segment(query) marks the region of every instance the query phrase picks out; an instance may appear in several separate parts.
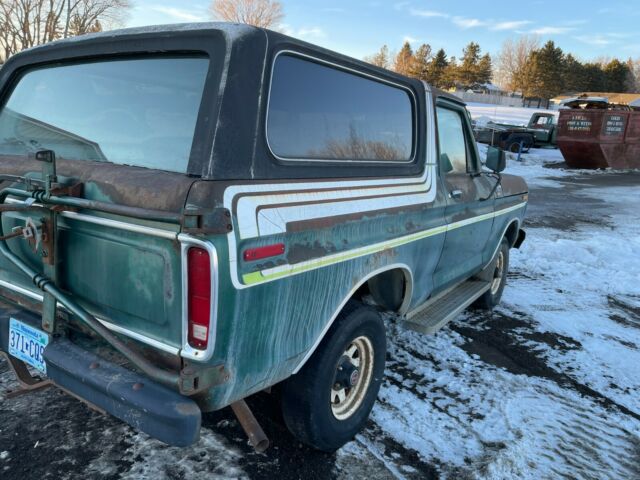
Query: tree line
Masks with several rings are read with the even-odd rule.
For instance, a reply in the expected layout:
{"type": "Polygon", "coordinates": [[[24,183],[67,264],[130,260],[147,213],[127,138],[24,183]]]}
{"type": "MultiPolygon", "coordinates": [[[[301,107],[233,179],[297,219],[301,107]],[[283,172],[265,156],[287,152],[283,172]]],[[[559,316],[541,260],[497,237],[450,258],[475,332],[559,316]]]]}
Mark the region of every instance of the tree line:
{"type": "Polygon", "coordinates": [[[397,53],[392,53],[386,44],[374,55],[365,57],[365,61],[427,82],[436,87],[446,89],[486,89],[491,81],[507,92],[520,93],[524,96],[549,99],[566,92],[640,92],[640,61],[631,59],[624,61],[616,58],[602,59],[584,63],[570,53],[565,53],[550,40],[541,46],[536,37],[523,36],[516,40],[507,40],[498,54],[493,58],[487,53],[483,54],[478,43],[470,42],[463,50],[460,59],[448,55],[442,47],[434,53],[430,44],[422,44],[415,51],[407,40],[397,53]]]}
{"type": "Polygon", "coordinates": [[[0,65],[10,56],[24,49],[39,45],[62,38],[88,33],[101,31],[105,23],[107,27],[120,23],[130,6],[129,0],[0,0],[0,65]]]}
{"type": "Polygon", "coordinates": [[[471,42],[463,49],[462,56],[459,62],[455,57],[448,57],[444,49],[440,49],[434,54],[429,44],[423,44],[414,51],[407,40],[397,54],[392,54],[386,44],[375,54],[364,59],[368,62],[380,67],[392,70],[398,73],[423,80],[439,88],[448,89],[457,86],[468,88],[476,88],[491,81],[493,69],[491,55],[482,53],[480,47],[477,43],[471,42]]]}

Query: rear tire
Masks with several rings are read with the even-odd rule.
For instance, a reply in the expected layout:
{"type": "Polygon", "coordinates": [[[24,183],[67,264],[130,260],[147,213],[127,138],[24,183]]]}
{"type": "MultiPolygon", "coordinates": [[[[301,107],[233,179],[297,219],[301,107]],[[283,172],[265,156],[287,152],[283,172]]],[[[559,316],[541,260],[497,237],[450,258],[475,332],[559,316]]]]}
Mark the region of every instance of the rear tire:
{"type": "Polygon", "coordinates": [[[526,153],[530,150],[533,145],[532,139],[530,137],[521,135],[512,135],[506,140],[505,145],[505,150],[512,153],[517,154],[520,152],[520,145],[522,142],[522,153],[526,153]]]}
{"type": "Polygon", "coordinates": [[[501,297],[505,287],[509,264],[509,242],[505,237],[501,243],[495,259],[492,261],[493,271],[490,278],[491,286],[472,306],[484,310],[491,310],[500,303],[501,297]]]}
{"type": "Polygon", "coordinates": [[[318,348],[299,372],[282,383],[282,411],[286,426],[298,440],[316,449],[329,452],[334,451],[349,441],[364,427],[377,396],[383,378],[386,353],[386,336],[384,323],[379,313],[372,308],[351,300],[341,312],[318,348]]]}

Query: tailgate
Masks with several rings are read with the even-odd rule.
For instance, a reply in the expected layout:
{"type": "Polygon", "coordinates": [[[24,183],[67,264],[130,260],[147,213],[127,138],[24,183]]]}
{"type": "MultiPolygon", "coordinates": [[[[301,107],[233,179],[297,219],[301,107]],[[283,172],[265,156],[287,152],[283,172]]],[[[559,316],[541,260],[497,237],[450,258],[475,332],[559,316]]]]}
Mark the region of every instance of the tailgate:
{"type": "MultiPolygon", "coordinates": [[[[58,285],[71,294],[86,309],[114,329],[126,329],[139,336],[149,337],[147,343],[159,342],[176,348],[180,347],[182,334],[181,315],[181,259],[180,246],[176,239],[178,232],[126,219],[116,219],[84,213],[64,212],[58,218],[58,285]]],[[[3,256],[0,260],[0,285],[6,288],[20,291],[27,290],[32,298],[37,298],[42,294],[30,280],[3,256]]],[[[10,249],[36,270],[42,272],[42,260],[25,240],[16,239],[7,241],[10,249]]],[[[27,214],[11,212],[3,214],[3,232],[25,225],[27,214]]]]}

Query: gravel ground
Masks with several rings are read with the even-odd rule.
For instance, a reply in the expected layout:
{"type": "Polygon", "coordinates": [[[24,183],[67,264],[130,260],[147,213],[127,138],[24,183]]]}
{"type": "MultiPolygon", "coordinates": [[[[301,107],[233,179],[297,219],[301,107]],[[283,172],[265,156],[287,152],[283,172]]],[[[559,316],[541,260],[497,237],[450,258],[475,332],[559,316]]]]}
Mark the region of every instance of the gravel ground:
{"type": "MultiPolygon", "coordinates": [[[[204,474],[232,478],[408,478],[413,479],[538,478],[640,479],[640,379],[636,372],[640,359],[640,210],[638,200],[639,172],[567,172],[558,163],[544,166],[547,152],[532,153],[528,165],[509,165],[520,174],[529,168],[530,204],[527,216],[527,240],[521,251],[513,251],[509,279],[502,306],[491,314],[468,312],[435,335],[429,337],[402,330],[393,318],[389,318],[389,349],[385,382],[365,432],[333,455],[314,452],[297,443],[284,428],[275,399],[269,395],[258,395],[248,401],[273,444],[265,454],[254,453],[229,409],[204,416],[202,437],[198,445],[185,449],[167,447],[53,388],[11,399],[0,400],[0,477],[4,480],[34,478],[191,478],[204,474]]],[[[0,360],[0,393],[17,387],[4,361],[0,360]]]]}

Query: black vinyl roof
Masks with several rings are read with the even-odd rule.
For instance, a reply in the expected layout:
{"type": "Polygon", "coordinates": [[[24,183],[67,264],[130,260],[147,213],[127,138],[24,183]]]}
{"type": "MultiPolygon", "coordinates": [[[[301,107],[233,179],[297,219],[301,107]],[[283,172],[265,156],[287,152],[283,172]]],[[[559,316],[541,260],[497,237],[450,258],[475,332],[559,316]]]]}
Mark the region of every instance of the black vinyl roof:
{"type": "MultiPolygon", "coordinates": [[[[194,53],[203,52],[212,60],[202,104],[202,108],[191,153],[188,173],[205,178],[318,178],[330,176],[417,174],[424,165],[418,161],[401,168],[397,166],[378,166],[365,173],[361,166],[335,165],[330,168],[316,165],[285,165],[274,160],[266,148],[264,126],[268,87],[274,56],[279,52],[289,50],[403,86],[412,91],[417,101],[416,108],[421,112],[426,98],[422,82],[321,47],[272,31],[243,24],[213,22],[209,23],[193,23],[131,28],[72,37],[29,49],[10,58],[0,72],[0,103],[8,90],[7,86],[18,78],[21,70],[39,65],[82,61],[114,56],[134,55],[194,53]]],[[[425,117],[418,114],[416,129],[418,136],[416,158],[423,158],[424,152],[425,117]]],[[[441,96],[460,103],[459,99],[434,89],[435,96],[441,96]]]]}

